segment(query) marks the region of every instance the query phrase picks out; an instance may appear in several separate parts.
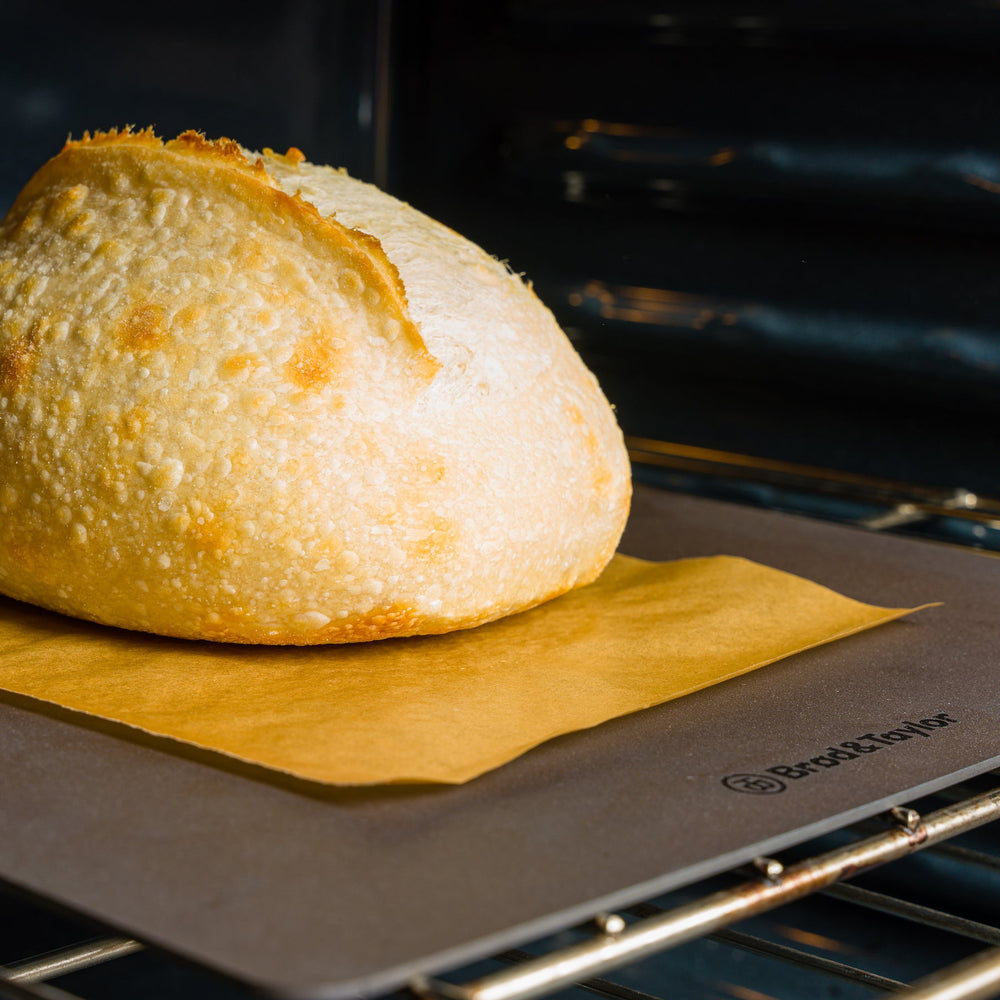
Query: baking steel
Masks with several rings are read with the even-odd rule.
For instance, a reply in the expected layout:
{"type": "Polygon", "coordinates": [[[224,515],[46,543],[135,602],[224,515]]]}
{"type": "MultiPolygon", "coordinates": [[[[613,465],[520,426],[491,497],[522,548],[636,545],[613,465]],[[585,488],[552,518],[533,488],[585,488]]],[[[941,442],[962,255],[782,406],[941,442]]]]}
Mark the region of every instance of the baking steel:
{"type": "Polygon", "coordinates": [[[605,910],[620,907],[803,840],[1000,764],[1000,694],[995,679],[1000,560],[979,553],[639,488],[623,552],[659,559],[723,553],[742,555],[810,577],[864,601],[899,606],[941,600],[944,606],[787,660],[689,697],[553,741],[465,786],[330,790],[266,776],[262,772],[4,695],[0,697],[0,878],[96,917],[131,935],[284,996],[337,998],[379,992],[514,945],[605,910]],[[956,722],[805,773],[764,794],[742,775],[778,776],[770,768],[793,768],[833,746],[941,714],[956,722]]]}

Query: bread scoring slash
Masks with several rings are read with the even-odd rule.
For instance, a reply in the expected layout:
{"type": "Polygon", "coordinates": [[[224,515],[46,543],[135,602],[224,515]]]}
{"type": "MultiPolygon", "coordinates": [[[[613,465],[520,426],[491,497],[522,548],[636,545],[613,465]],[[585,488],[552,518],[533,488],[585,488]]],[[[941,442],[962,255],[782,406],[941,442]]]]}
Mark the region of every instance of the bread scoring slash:
{"type": "Polygon", "coordinates": [[[100,132],[69,143],[28,182],[0,228],[0,593],[103,624],[193,639],[276,644],[348,642],[467,628],[519,611],[595,579],[615,551],[627,514],[631,487],[626,451],[610,406],[546,308],[518,276],[445,226],[341,171],[308,163],[299,151],[251,153],[229,139],[210,141],[193,131],[165,143],[150,130],[100,132]]]}

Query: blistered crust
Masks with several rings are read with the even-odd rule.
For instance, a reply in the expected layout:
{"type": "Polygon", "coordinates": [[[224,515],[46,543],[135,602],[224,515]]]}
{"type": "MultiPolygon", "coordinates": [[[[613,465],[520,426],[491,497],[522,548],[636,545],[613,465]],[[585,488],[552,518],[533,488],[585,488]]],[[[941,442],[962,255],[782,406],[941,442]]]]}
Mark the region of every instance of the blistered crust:
{"type": "MultiPolygon", "coordinates": [[[[150,129],[135,131],[128,129],[87,133],[79,140],[67,140],[60,155],[48,162],[30,181],[8,213],[5,226],[20,215],[25,203],[36,199],[42,191],[68,179],[85,180],[89,173],[101,176],[115,170],[115,182],[119,187],[128,179],[139,188],[153,179],[159,164],[161,184],[170,177],[165,161],[174,160],[174,175],[180,175],[194,189],[204,185],[203,196],[224,187],[250,211],[273,224],[294,225],[335,256],[348,254],[369,295],[380,295],[378,307],[400,323],[399,330],[410,343],[425,374],[430,375],[437,369],[408,313],[405,290],[394,265],[385,255],[378,240],[366,232],[344,228],[334,217],[321,217],[315,206],[296,195],[288,195],[276,185],[264,167],[262,159],[249,157],[239,144],[227,138],[209,140],[192,129],[165,143],[150,129]]],[[[280,160],[293,165],[305,158],[294,147],[280,160]]],[[[75,202],[75,186],[61,196],[75,202]]]]}
{"type": "Polygon", "coordinates": [[[20,599],[110,624],[192,638],[264,643],[345,642],[467,627],[532,605],[594,577],[614,551],[628,505],[628,464],[610,409],[549,315],[523,284],[467,241],[366,185],[305,162],[301,153],[249,155],[235,143],[187,133],[165,144],[148,130],[89,134],[67,146],[28,183],[0,229],[0,591],[20,599]]]}

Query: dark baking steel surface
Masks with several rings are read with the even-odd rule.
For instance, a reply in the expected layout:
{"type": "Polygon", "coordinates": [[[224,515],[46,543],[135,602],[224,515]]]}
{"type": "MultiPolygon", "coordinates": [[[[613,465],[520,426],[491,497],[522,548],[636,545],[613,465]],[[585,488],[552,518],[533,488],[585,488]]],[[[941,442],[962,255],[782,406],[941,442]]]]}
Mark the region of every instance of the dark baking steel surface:
{"type": "Polygon", "coordinates": [[[142,744],[3,694],[0,706],[0,877],[92,915],[130,934],[285,996],[339,997],[379,991],[534,937],[608,907],[623,905],[830,829],[1000,763],[1000,689],[995,680],[1000,559],[935,544],[881,536],[781,515],[639,489],[623,551],[656,559],[720,553],[744,555],[809,577],[857,598],[891,606],[943,600],[944,606],[794,658],[669,704],[554,741],[463,787],[343,791],[286,786],[217,761],[178,754],[156,741],[142,744]],[[753,794],[726,787],[723,778],[793,765],[867,733],[878,734],[940,713],[957,722],[793,779],[779,793],[753,794]]]}

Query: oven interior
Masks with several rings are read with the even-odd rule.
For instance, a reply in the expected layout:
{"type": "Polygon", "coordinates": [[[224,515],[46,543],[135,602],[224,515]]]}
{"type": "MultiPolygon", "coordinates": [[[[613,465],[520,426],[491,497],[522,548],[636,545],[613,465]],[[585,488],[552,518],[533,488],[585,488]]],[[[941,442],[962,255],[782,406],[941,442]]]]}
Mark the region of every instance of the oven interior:
{"type": "MultiPolygon", "coordinates": [[[[662,489],[982,550],[1000,552],[1000,470],[995,466],[1000,358],[1000,283],[996,278],[1000,226],[999,9],[979,2],[849,2],[822,9],[776,3],[512,0],[482,6],[438,0],[197,4],[180,0],[170,14],[109,3],[101,9],[9,2],[0,17],[11,45],[0,71],[0,117],[9,140],[0,168],[4,205],[66,134],[133,121],[171,134],[193,126],[256,146],[301,146],[312,160],[342,164],[472,238],[532,280],[606,390],[626,434],[637,481],[662,489]]],[[[589,993],[614,998],[864,998],[897,991],[946,970],[918,996],[1000,996],[1000,799],[1000,773],[987,771],[885,814],[738,869],[411,986],[419,994],[470,1000],[589,993]],[[871,872],[846,880],[857,844],[906,844],[871,872]],[[654,939],[646,951],[629,949],[645,927],[654,939]],[[574,986],[558,970],[578,960],[574,986]]],[[[0,889],[0,997],[244,998],[254,991],[4,884],[0,889]]]]}

